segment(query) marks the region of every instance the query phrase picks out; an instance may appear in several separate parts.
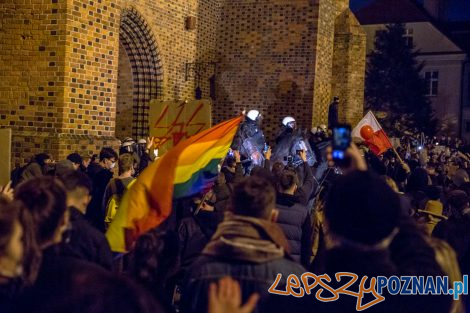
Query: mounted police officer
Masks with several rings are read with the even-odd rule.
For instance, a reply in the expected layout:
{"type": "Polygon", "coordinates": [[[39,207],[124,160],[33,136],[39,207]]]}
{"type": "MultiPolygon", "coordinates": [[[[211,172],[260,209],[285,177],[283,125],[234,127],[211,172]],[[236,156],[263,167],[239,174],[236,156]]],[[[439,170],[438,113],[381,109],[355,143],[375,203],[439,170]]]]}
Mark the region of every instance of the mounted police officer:
{"type": "Polygon", "coordinates": [[[264,135],[260,127],[261,115],[258,110],[250,110],[245,117],[245,121],[241,124],[232,144],[232,150],[239,150],[242,157],[242,163],[251,163],[247,166],[251,168],[254,166],[262,166],[264,159],[263,152],[266,143],[264,135]]]}

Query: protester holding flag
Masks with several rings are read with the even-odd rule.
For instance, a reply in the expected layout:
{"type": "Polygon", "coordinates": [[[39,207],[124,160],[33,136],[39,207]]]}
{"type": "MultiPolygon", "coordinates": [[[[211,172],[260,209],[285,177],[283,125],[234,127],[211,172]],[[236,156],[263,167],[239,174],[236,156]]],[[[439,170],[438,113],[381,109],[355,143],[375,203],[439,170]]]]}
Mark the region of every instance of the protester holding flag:
{"type": "Polygon", "coordinates": [[[126,252],[139,235],[161,224],[171,213],[173,199],[181,199],[210,188],[218,174],[218,165],[226,155],[242,119],[242,115],[220,124],[180,142],[177,146],[170,150],[156,162],[147,167],[123,198],[119,209],[106,234],[112,250],[116,252],[126,252]]]}

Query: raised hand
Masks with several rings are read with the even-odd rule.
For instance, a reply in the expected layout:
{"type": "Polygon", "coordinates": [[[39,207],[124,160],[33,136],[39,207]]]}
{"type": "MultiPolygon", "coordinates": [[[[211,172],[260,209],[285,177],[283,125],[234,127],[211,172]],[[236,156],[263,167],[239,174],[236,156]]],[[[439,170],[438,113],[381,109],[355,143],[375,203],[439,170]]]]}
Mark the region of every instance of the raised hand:
{"type": "Polygon", "coordinates": [[[254,310],[259,299],[259,294],[252,294],[244,306],[242,305],[241,292],[240,286],[238,282],[229,277],[226,277],[219,280],[218,287],[216,283],[211,283],[209,287],[209,304],[208,313],[250,313],[254,310]]]}
{"type": "Polygon", "coordinates": [[[3,187],[0,186],[0,190],[1,195],[2,195],[10,201],[13,201],[14,197],[14,190],[15,189],[11,188],[11,181],[10,181],[3,187]]]}

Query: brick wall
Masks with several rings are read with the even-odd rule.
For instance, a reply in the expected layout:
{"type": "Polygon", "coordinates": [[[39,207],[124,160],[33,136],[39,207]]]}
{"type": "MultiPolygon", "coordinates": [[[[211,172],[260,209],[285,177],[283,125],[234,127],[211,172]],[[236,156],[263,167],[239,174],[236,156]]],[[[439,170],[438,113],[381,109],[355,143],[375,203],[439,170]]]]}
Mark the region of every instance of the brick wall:
{"type": "Polygon", "coordinates": [[[335,33],[335,21],[337,16],[348,10],[349,0],[318,0],[314,1],[302,0],[264,0],[260,1],[247,0],[225,1],[222,10],[217,54],[220,62],[217,73],[217,98],[215,102],[214,117],[216,122],[230,117],[243,109],[257,108],[264,114],[263,127],[268,137],[273,138],[279,128],[282,117],[289,115],[294,116],[301,127],[308,128],[314,125],[327,124],[328,108],[332,100],[332,86],[334,78],[333,67],[342,66],[342,57],[360,58],[349,62],[348,72],[341,73],[348,76],[348,84],[357,90],[353,91],[348,87],[344,87],[351,91],[343,96],[348,102],[348,116],[353,114],[352,122],[362,110],[363,99],[360,75],[364,72],[364,58],[361,53],[362,38],[354,45],[343,47],[334,61],[335,33]],[[351,55],[349,49],[358,50],[351,55]]]}
{"type": "Polygon", "coordinates": [[[133,81],[132,66],[129,57],[122,46],[120,45],[119,53],[118,86],[117,92],[116,115],[115,137],[121,140],[126,137],[132,137],[133,113],[133,90],[134,86],[133,81]]]}
{"type": "MultiPolygon", "coordinates": [[[[150,1],[136,0],[138,1],[125,1],[124,9],[133,8],[140,14],[147,23],[156,41],[163,67],[163,100],[194,98],[194,90],[196,86],[194,75],[190,75],[186,81],[185,64],[191,62],[214,61],[214,55],[218,21],[220,14],[219,0],[183,0],[161,1],[154,0],[150,1]],[[189,16],[196,17],[196,30],[185,30],[185,19],[189,16]]],[[[200,81],[204,82],[203,96],[208,98],[208,87],[207,80],[211,73],[207,73],[200,81]]]]}
{"type": "Polygon", "coordinates": [[[319,12],[323,13],[318,15],[317,28],[317,39],[315,47],[316,58],[314,60],[315,68],[314,97],[313,101],[314,105],[314,109],[312,121],[312,125],[319,125],[323,124],[327,125],[328,113],[328,107],[332,100],[331,89],[332,77],[333,55],[334,33],[334,24],[336,13],[335,0],[321,0],[319,3],[319,12]]]}
{"type": "Polygon", "coordinates": [[[103,136],[114,136],[114,129],[117,73],[118,65],[119,33],[119,6],[104,0],[68,0],[68,9],[65,64],[64,80],[65,84],[64,121],[63,132],[70,134],[103,136]]]}
{"type": "MultiPolygon", "coordinates": [[[[158,97],[165,99],[184,98],[193,98],[196,81],[194,75],[187,76],[185,72],[186,64],[198,61],[213,61],[220,6],[217,0],[132,1],[84,0],[50,0],[32,4],[10,0],[0,3],[0,72],[0,126],[13,128],[13,145],[14,163],[22,163],[36,153],[49,150],[57,160],[63,158],[72,151],[95,152],[103,145],[117,146],[115,135],[116,103],[130,103],[128,90],[118,93],[117,85],[118,79],[119,45],[124,46],[123,37],[137,42],[133,45],[129,43],[120,58],[129,57],[130,67],[123,65],[121,72],[126,71],[136,89],[132,90],[133,120],[137,114],[142,123],[146,122],[146,112],[150,99],[158,97]],[[196,16],[197,28],[191,31],[185,29],[186,16],[196,16]],[[133,31],[126,38],[122,24],[133,31]],[[157,63],[154,68],[142,62],[157,63]],[[151,52],[155,54],[151,61],[148,56],[151,52]],[[148,76],[157,77],[149,83],[148,76]]],[[[213,74],[209,71],[200,77],[204,97],[208,97],[209,91],[208,77],[213,74]]],[[[122,123],[128,123],[129,117],[124,114],[122,123]]]]}
{"type": "MultiPolygon", "coordinates": [[[[166,100],[194,98],[194,89],[198,84],[202,88],[203,98],[209,98],[209,79],[214,73],[214,66],[203,66],[196,72],[191,64],[207,64],[216,61],[216,98],[213,109],[214,123],[232,117],[244,108],[259,108],[264,116],[264,127],[271,138],[276,132],[284,115],[293,115],[302,127],[308,128],[313,124],[326,123],[326,111],[332,97],[333,44],[337,44],[340,53],[335,55],[335,60],[341,60],[352,48],[358,51],[354,56],[360,56],[361,39],[351,46],[344,46],[338,38],[335,42],[335,17],[343,11],[349,1],[317,0],[125,0],[116,1],[100,0],[46,0],[33,2],[5,0],[0,5],[0,126],[13,128],[13,143],[14,162],[19,162],[42,150],[51,151],[55,158],[62,158],[72,151],[95,152],[103,145],[118,145],[114,137],[145,133],[149,101],[155,98],[166,100]],[[185,28],[186,17],[196,17],[196,28],[190,31],[185,28]]],[[[349,112],[361,101],[362,87],[358,82],[356,92],[350,91],[344,94],[357,100],[348,102],[349,112]]],[[[360,78],[362,63],[350,61],[345,74],[360,78]]],[[[337,80],[338,86],[344,82],[337,80]]]]}
{"type": "Polygon", "coordinates": [[[0,39],[2,46],[0,53],[2,73],[0,84],[2,102],[0,106],[1,115],[0,120],[2,127],[13,127],[13,163],[21,163],[40,151],[48,151],[56,158],[62,158],[72,151],[95,151],[97,145],[110,144],[115,146],[115,141],[110,139],[114,133],[114,112],[115,92],[113,85],[115,68],[118,62],[113,55],[117,41],[111,40],[120,25],[113,18],[118,8],[107,7],[101,0],[93,1],[75,1],[49,0],[34,3],[22,1],[4,1],[0,7],[1,23],[0,39]]]}
{"type": "MultiPolygon", "coordinates": [[[[216,31],[220,15],[220,6],[218,0],[191,1],[183,0],[176,0],[167,2],[155,1],[128,1],[123,5],[123,9],[135,12],[146,25],[146,31],[154,41],[152,44],[157,52],[154,58],[157,63],[158,70],[156,75],[150,75],[146,81],[152,80],[154,76],[158,76],[156,86],[151,85],[150,89],[158,88],[156,94],[142,95],[142,87],[138,93],[134,92],[133,106],[134,119],[141,119],[139,131],[135,131],[136,124],[132,133],[138,137],[142,137],[148,127],[146,123],[149,101],[155,98],[164,100],[183,99],[194,99],[196,85],[201,86],[203,98],[209,98],[209,78],[214,72],[212,67],[207,67],[204,71],[200,71],[196,74],[192,67],[188,67],[186,64],[214,62],[215,58],[216,31]],[[191,30],[186,29],[186,17],[196,17],[196,28],[191,30]]],[[[132,38],[120,54],[127,54],[130,60],[134,79],[134,91],[139,87],[138,79],[146,73],[135,69],[142,63],[149,62],[145,56],[151,54],[140,47],[148,46],[148,40],[141,40],[141,44],[135,44],[135,37],[144,37],[138,33],[127,37],[132,38]]],[[[120,74],[129,76],[129,69],[121,69],[120,74]]],[[[133,31],[137,27],[129,27],[126,33],[133,31]]],[[[118,124],[122,125],[125,121],[119,121],[118,124]]],[[[124,96],[120,93],[118,97],[124,96]]],[[[149,87],[145,87],[146,92],[149,87]]],[[[121,103],[120,98],[117,103],[121,103]]]]}
{"type": "Polygon", "coordinates": [[[13,128],[13,157],[17,159],[21,157],[28,157],[43,147],[40,138],[47,138],[60,131],[63,125],[63,104],[64,92],[63,69],[65,61],[65,35],[66,31],[65,22],[66,4],[55,1],[40,2],[33,5],[13,0],[5,0],[0,6],[0,65],[1,69],[0,80],[0,126],[13,128]]]}
{"type": "Polygon", "coordinates": [[[363,116],[364,92],[366,44],[366,35],[359,23],[351,11],[347,9],[340,14],[336,19],[335,24],[335,29],[333,73],[332,85],[333,95],[339,96],[340,100],[339,109],[339,120],[344,123],[348,123],[354,126],[363,116]]]}
{"type": "Polygon", "coordinates": [[[268,136],[272,138],[279,128],[283,116],[290,115],[294,116],[302,127],[310,127],[312,116],[316,30],[318,11],[317,1],[299,0],[263,0],[259,1],[247,0],[224,1],[219,31],[218,56],[221,62],[217,74],[217,97],[214,115],[215,122],[228,118],[244,109],[258,108],[264,116],[263,128],[268,136]]]}

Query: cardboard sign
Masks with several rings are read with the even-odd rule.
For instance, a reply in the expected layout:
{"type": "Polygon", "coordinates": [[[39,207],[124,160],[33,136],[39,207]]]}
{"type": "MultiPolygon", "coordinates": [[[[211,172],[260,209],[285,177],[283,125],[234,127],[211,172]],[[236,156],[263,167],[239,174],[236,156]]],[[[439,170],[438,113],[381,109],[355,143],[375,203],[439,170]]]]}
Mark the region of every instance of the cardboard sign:
{"type": "Polygon", "coordinates": [[[149,135],[155,139],[155,144],[160,156],[174,146],[180,141],[211,127],[211,104],[210,100],[178,101],[157,101],[155,100],[150,103],[149,122],[149,135]]]}
{"type": "Polygon", "coordinates": [[[0,185],[5,186],[10,179],[11,165],[11,151],[12,129],[0,129],[0,141],[2,148],[0,151],[0,185]]]}

